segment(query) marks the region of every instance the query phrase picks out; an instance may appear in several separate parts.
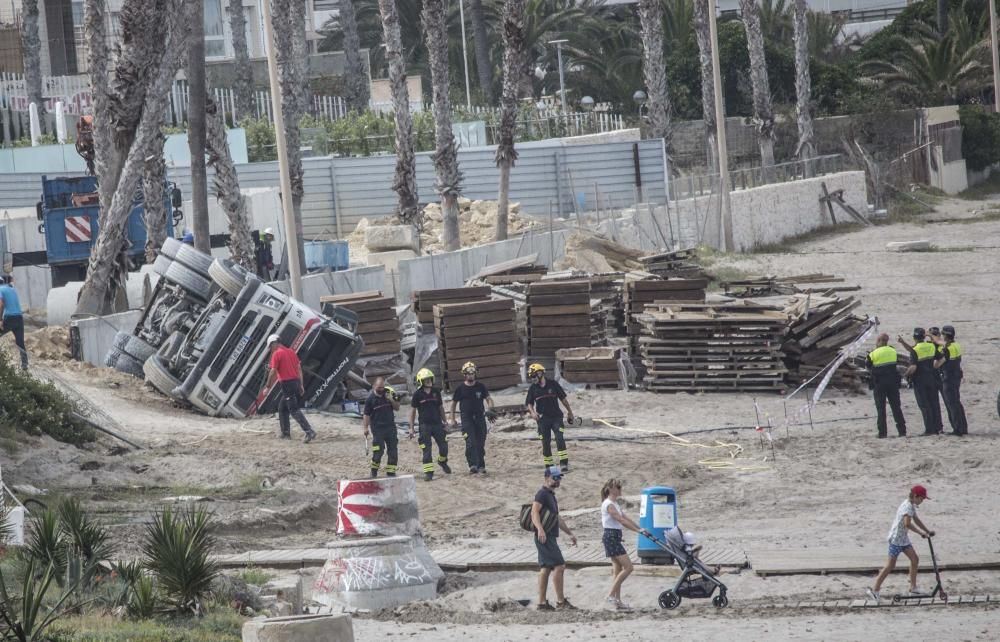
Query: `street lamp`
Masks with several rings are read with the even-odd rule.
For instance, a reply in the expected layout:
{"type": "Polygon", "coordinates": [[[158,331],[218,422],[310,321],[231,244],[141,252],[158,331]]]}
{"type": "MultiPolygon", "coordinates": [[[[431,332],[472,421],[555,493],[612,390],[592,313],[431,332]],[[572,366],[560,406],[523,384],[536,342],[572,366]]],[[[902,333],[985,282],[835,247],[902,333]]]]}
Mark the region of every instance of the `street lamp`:
{"type": "Polygon", "coordinates": [[[569,41],[566,39],[549,41],[548,44],[555,44],[557,47],[557,55],[559,74],[561,104],[564,117],[568,115],[564,79],[564,72],[562,54],[562,45],[569,41]]]}
{"type": "Polygon", "coordinates": [[[467,52],[466,33],[466,26],[464,18],[464,0],[459,0],[460,15],[463,59],[465,84],[467,103],[467,109],[471,111],[471,97],[469,77],[468,56],[467,52]]]}
{"type": "Polygon", "coordinates": [[[582,97],[580,101],[580,105],[583,110],[588,112],[594,109],[595,103],[594,99],[588,95],[582,97]]]}
{"type": "Polygon", "coordinates": [[[638,114],[641,122],[642,116],[642,110],[645,105],[647,101],[647,95],[644,91],[640,89],[635,91],[632,97],[633,101],[637,104],[638,108],[638,114]]]}

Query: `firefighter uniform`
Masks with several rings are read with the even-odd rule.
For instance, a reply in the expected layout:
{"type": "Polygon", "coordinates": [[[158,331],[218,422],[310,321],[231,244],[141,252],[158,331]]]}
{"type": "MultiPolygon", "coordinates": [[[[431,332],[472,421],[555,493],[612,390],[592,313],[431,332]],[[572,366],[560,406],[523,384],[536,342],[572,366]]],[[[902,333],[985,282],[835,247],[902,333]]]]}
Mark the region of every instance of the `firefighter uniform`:
{"type": "Polygon", "coordinates": [[[543,463],[546,468],[555,464],[551,448],[551,439],[554,434],[557,447],[557,457],[560,468],[564,470],[568,467],[568,452],[564,435],[564,417],[559,400],[566,399],[566,393],[557,381],[546,379],[544,386],[534,382],[528,390],[525,403],[528,406],[534,406],[536,412],[539,416],[538,425],[538,436],[542,443],[543,463]]]}
{"type": "Polygon", "coordinates": [[[961,365],[962,357],[962,352],[960,344],[954,341],[948,341],[941,351],[941,355],[946,360],[941,369],[943,374],[942,385],[942,394],[950,424],[955,435],[967,435],[968,428],[966,416],[960,397],[960,389],[963,373],[961,365]]]}
{"type": "Polygon", "coordinates": [[[453,400],[458,403],[461,417],[461,428],[466,447],[465,449],[467,462],[471,473],[485,472],[485,448],[488,431],[485,407],[485,401],[491,396],[485,385],[478,381],[471,383],[464,382],[455,386],[453,393],[453,400]]]}
{"type": "Polygon", "coordinates": [[[447,437],[444,425],[444,419],[441,412],[443,400],[441,389],[432,386],[429,392],[420,386],[411,398],[411,405],[417,410],[419,431],[418,443],[422,454],[423,471],[427,477],[433,475],[435,467],[433,461],[432,444],[436,442],[438,449],[437,461],[445,472],[451,472],[447,466],[448,456],[448,448],[447,437]]]}
{"type": "Polygon", "coordinates": [[[916,366],[916,371],[913,377],[913,386],[915,398],[922,414],[925,435],[940,434],[943,425],[941,417],[939,393],[940,378],[933,365],[935,359],[939,357],[938,349],[935,344],[921,337],[920,341],[914,345],[910,351],[912,359],[916,366]]]}
{"type": "Polygon", "coordinates": [[[877,348],[869,353],[867,357],[867,363],[871,376],[871,386],[873,391],[876,408],[878,437],[884,439],[887,435],[886,402],[891,410],[899,437],[906,436],[906,428],[905,419],[902,411],[899,391],[901,380],[897,367],[898,355],[895,349],[886,345],[877,348]]]}
{"type": "Polygon", "coordinates": [[[364,415],[368,416],[372,435],[372,458],[370,465],[372,477],[376,477],[381,464],[383,453],[387,453],[386,476],[395,476],[397,471],[398,455],[398,436],[396,428],[393,406],[388,389],[381,396],[373,390],[366,400],[364,408],[364,415]]]}

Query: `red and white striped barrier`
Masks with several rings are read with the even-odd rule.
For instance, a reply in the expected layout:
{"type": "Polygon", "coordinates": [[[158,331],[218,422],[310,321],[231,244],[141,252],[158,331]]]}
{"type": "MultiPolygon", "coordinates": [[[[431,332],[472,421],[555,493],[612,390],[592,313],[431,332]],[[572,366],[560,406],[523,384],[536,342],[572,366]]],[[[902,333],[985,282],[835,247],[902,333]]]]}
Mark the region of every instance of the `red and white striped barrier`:
{"type": "Polygon", "coordinates": [[[345,536],[371,536],[420,535],[421,529],[416,494],[416,484],[412,475],[398,477],[363,480],[341,480],[338,485],[338,534],[345,536]]]}

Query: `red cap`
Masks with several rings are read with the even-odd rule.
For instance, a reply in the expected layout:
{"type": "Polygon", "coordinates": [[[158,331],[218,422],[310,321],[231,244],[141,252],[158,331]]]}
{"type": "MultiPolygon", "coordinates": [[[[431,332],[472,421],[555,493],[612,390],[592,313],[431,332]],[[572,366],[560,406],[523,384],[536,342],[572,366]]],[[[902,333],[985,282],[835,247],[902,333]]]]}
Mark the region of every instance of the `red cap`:
{"type": "Polygon", "coordinates": [[[910,491],[914,496],[919,497],[925,499],[930,499],[927,494],[927,491],[925,487],[921,485],[914,485],[910,491]]]}

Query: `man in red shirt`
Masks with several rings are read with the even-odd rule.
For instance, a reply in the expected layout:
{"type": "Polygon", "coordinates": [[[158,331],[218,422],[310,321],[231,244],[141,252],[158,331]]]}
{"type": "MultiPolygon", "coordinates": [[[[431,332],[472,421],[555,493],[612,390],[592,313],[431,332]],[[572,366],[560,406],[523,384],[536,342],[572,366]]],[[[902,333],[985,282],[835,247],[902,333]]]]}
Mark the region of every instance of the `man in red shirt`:
{"type": "Polygon", "coordinates": [[[281,389],[282,396],[278,409],[281,438],[291,439],[289,416],[293,416],[306,434],[305,443],[311,442],[317,435],[301,411],[302,397],[305,394],[301,363],[295,351],[283,345],[277,335],[270,335],[267,341],[271,354],[270,369],[265,389],[269,388],[276,380],[281,389]]]}

